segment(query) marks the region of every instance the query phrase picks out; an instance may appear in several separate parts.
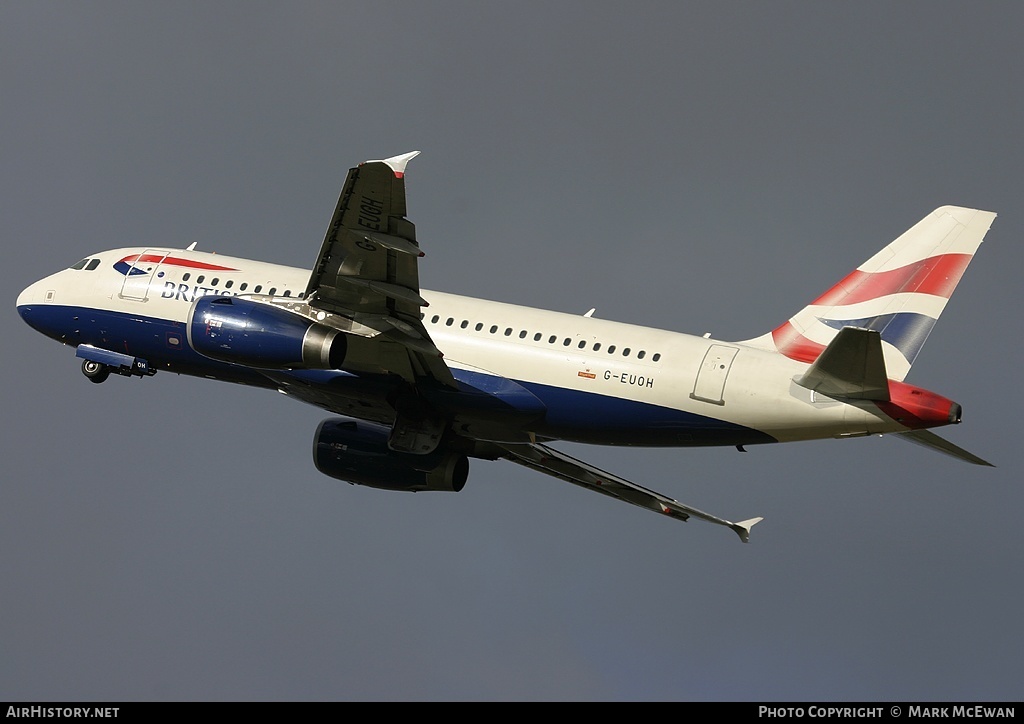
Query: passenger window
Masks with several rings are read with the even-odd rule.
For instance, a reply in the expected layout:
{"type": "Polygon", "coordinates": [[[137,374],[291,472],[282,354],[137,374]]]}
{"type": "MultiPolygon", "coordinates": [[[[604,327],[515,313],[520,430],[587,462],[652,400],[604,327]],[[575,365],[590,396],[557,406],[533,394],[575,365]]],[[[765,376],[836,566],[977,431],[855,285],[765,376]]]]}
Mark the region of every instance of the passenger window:
{"type": "Polygon", "coordinates": [[[290,297],[291,295],[291,294],[290,290],[285,290],[283,296],[286,297],[290,297]]]}
{"type": "Polygon", "coordinates": [[[534,335],[534,341],[540,341],[542,336],[539,332],[534,335]]]}
{"type": "Polygon", "coordinates": [[[201,275],[196,279],[196,283],[198,284],[202,284],[204,280],[205,277],[201,275]]]}
{"type": "Polygon", "coordinates": [[[481,331],[483,327],[483,324],[481,323],[477,323],[475,326],[475,330],[477,331],[481,331]]]}
{"type": "Polygon", "coordinates": [[[631,348],[624,348],[622,352],[622,355],[625,356],[629,356],[631,350],[629,349],[631,348]]]}
{"type": "Polygon", "coordinates": [[[277,289],[273,287],[269,290],[268,294],[272,296],[276,294],[277,289]]]}
{"type": "Polygon", "coordinates": [[[660,353],[656,353],[652,356],[652,360],[655,362],[659,361],[661,357],[660,353]]]}
{"type": "MultiPolygon", "coordinates": [[[[243,282],[239,287],[240,291],[245,291],[247,287],[247,283],[243,282]]],[[[188,276],[186,273],[185,277],[186,281],[188,276]]]]}
{"type": "Polygon", "coordinates": [[[468,320],[463,320],[460,325],[460,328],[465,329],[469,326],[468,320]]]}
{"type": "Polygon", "coordinates": [[[595,343],[593,347],[594,352],[595,351],[599,351],[601,348],[601,343],[595,343]]]}
{"type": "Polygon", "coordinates": [[[210,283],[211,283],[212,286],[217,286],[219,281],[219,278],[213,278],[210,283]]]}
{"type": "Polygon", "coordinates": [[[557,336],[553,335],[549,337],[548,342],[550,344],[554,344],[557,340],[557,336]]]}
{"type": "Polygon", "coordinates": [[[616,346],[611,344],[608,348],[607,352],[608,354],[612,354],[615,352],[616,346]]]}
{"type": "Polygon", "coordinates": [[[646,352],[642,350],[640,351],[639,351],[637,355],[638,359],[642,359],[646,356],[646,352]]]}
{"type": "Polygon", "coordinates": [[[506,336],[510,336],[513,330],[511,329],[513,328],[506,328],[504,334],[506,336]]]}
{"type": "Polygon", "coordinates": [[[230,289],[233,285],[233,280],[227,280],[225,284],[225,288],[230,289]]]}
{"type": "Polygon", "coordinates": [[[254,293],[260,293],[262,288],[262,285],[257,285],[254,289],[254,293]]]}
{"type": "Polygon", "coordinates": [[[563,342],[563,346],[569,346],[571,342],[571,338],[567,338],[569,337],[565,338],[563,342]]]}
{"type": "Polygon", "coordinates": [[[182,281],[188,281],[190,278],[190,273],[184,273],[182,277],[182,281]]]}
{"type": "Polygon", "coordinates": [[[452,326],[454,319],[450,317],[446,320],[446,326],[452,326]]]}
{"type": "Polygon", "coordinates": [[[496,325],[492,325],[489,331],[491,334],[495,334],[497,332],[498,328],[496,325]]]}
{"type": "Polygon", "coordinates": [[[433,315],[430,322],[436,324],[439,320],[439,315],[433,315]]]}
{"type": "Polygon", "coordinates": [[[583,349],[586,345],[586,344],[585,340],[581,340],[578,344],[578,348],[583,349]]]}
{"type": "Polygon", "coordinates": [[[527,331],[525,330],[521,330],[519,336],[520,339],[524,339],[527,335],[527,331]]]}

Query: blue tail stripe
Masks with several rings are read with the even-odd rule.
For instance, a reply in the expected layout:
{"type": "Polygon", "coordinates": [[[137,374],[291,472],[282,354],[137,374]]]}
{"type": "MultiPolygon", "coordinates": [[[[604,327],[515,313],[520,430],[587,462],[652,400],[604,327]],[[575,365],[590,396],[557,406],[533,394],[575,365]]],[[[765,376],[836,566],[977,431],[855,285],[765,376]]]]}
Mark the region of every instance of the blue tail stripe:
{"type": "Polygon", "coordinates": [[[897,348],[911,365],[923,346],[936,321],[931,317],[918,313],[902,312],[855,319],[834,319],[818,318],[822,323],[837,330],[847,326],[860,327],[879,331],[883,340],[897,348]]]}

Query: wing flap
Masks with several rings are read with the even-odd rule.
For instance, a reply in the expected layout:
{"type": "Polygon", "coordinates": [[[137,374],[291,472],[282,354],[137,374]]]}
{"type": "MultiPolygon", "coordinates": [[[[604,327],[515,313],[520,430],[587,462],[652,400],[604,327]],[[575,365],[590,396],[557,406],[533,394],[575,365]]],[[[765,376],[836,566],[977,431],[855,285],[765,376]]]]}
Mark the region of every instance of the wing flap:
{"type": "Polygon", "coordinates": [[[416,257],[422,257],[424,254],[417,244],[411,240],[400,237],[387,234],[372,232],[365,232],[363,235],[366,240],[371,243],[376,243],[389,249],[416,257]]]}
{"type": "Polygon", "coordinates": [[[380,296],[393,298],[418,307],[428,306],[427,302],[415,291],[399,284],[372,279],[366,279],[356,276],[339,275],[335,280],[339,283],[333,287],[321,287],[317,298],[322,298],[328,289],[333,290],[332,297],[351,297],[353,291],[362,298],[375,299],[380,296]],[[354,290],[343,289],[346,286],[358,288],[354,290]]]}

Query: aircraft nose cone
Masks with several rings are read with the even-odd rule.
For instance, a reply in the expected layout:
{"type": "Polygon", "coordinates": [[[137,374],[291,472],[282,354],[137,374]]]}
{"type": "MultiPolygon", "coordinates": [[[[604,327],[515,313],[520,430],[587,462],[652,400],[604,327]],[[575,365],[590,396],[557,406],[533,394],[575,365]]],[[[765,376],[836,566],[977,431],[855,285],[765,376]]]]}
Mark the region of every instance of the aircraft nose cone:
{"type": "Polygon", "coordinates": [[[35,285],[31,285],[19,293],[17,298],[16,305],[19,315],[28,322],[26,315],[30,313],[30,305],[37,300],[37,296],[35,292],[35,285]]]}
{"type": "Polygon", "coordinates": [[[16,305],[19,310],[20,311],[23,306],[29,304],[31,300],[32,295],[31,294],[32,287],[31,286],[21,291],[17,298],[16,305]]]}
{"type": "Polygon", "coordinates": [[[45,306],[45,298],[44,279],[25,288],[18,296],[16,302],[17,311],[24,321],[37,330],[40,329],[40,312],[45,306]]]}

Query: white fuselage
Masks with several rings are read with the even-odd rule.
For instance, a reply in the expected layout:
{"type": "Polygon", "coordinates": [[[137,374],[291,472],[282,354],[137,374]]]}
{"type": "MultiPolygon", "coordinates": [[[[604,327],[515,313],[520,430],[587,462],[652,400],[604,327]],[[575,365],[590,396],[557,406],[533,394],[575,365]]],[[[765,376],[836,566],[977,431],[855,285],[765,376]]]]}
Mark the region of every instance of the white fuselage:
{"type": "MultiPolygon", "coordinates": [[[[587,432],[571,433],[581,399],[617,400],[687,414],[764,433],[767,441],[787,441],[901,431],[907,429],[866,401],[843,401],[814,393],[794,382],[809,366],[769,350],[617,322],[437,292],[421,292],[430,305],[423,310],[423,324],[451,369],[479,373],[527,385],[548,407],[548,424],[565,438],[589,441],[587,432]],[[577,406],[574,410],[561,410],[558,405],[577,406]]],[[[196,368],[177,368],[174,354],[183,342],[162,331],[170,348],[166,358],[140,338],[153,333],[152,323],[184,328],[192,302],[206,295],[270,294],[279,297],[299,297],[310,278],[307,270],[195,251],[173,250],[175,259],[188,261],[189,266],[158,263],[167,250],[124,248],[92,255],[102,263],[58,272],[28,287],[18,298],[18,306],[51,309],[46,326],[27,320],[46,334],[68,344],[88,343],[121,351],[142,345],[155,368],[200,373],[196,368]],[[158,259],[142,271],[126,274],[115,270],[117,260],[140,254],[158,259]],[[75,327],[90,311],[122,319],[115,327],[100,320],[89,333],[75,327]]],[[[654,436],[649,444],[707,444],[681,436],[677,439],[654,436]]],[[[622,444],[646,444],[641,430],[622,444]]]]}

